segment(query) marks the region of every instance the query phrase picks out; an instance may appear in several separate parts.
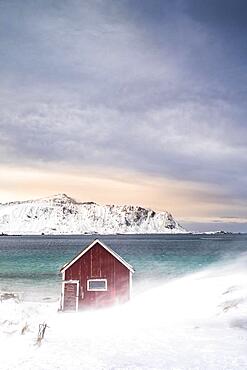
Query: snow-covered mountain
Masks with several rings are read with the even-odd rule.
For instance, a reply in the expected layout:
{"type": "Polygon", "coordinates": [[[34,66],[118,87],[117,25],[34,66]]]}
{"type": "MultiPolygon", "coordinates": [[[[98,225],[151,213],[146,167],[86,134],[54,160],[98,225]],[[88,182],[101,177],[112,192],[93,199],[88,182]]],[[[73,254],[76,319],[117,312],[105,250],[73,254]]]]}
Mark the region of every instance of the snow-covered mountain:
{"type": "Polygon", "coordinates": [[[82,203],[78,202],[64,194],[59,194],[54,196],[35,200],[22,201],[0,204],[0,233],[9,234],[72,234],[97,233],[101,234],[124,233],[182,233],[186,232],[174,219],[170,213],[166,212],[157,212],[137,206],[123,205],[125,206],[113,205],[99,205],[93,202],[86,202],[82,203]]]}

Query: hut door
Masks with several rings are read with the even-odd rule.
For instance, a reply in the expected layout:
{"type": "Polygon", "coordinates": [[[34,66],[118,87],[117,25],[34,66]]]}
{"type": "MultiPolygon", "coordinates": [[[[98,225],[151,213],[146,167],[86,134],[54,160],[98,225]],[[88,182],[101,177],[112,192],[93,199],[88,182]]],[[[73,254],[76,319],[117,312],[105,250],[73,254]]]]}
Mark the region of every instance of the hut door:
{"type": "Polygon", "coordinates": [[[63,311],[78,311],[79,290],[79,280],[69,280],[63,282],[63,311]]]}

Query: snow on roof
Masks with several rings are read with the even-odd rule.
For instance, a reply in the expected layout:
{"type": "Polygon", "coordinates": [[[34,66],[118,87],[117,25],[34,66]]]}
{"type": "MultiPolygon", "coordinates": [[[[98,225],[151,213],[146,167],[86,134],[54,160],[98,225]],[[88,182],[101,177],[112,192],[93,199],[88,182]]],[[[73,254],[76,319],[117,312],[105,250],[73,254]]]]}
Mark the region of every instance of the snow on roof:
{"type": "Polygon", "coordinates": [[[107,246],[102,242],[98,239],[95,239],[93,242],[84,249],[69,262],[64,265],[61,269],[60,272],[62,273],[65,271],[72,265],[81,257],[88,251],[96,244],[98,243],[99,244],[104,248],[118,260],[127,268],[133,273],[134,273],[134,268],[128,263],[120,256],[114,251],[109,247],[107,246]]]}

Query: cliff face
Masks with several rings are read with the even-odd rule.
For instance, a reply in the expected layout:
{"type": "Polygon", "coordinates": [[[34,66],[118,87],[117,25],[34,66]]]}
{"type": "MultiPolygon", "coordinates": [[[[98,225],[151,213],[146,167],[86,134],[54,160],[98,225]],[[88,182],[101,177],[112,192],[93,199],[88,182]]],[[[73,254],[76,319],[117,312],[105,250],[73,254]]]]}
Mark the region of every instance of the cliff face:
{"type": "Polygon", "coordinates": [[[186,232],[174,219],[170,213],[166,212],[158,212],[140,207],[127,205],[122,206],[116,205],[99,205],[93,202],[88,202],[80,203],[64,194],[54,195],[56,196],[39,199],[20,202],[13,202],[0,205],[0,233],[13,234],[73,234],[96,233],[102,234],[125,233],[181,233],[186,232]]]}

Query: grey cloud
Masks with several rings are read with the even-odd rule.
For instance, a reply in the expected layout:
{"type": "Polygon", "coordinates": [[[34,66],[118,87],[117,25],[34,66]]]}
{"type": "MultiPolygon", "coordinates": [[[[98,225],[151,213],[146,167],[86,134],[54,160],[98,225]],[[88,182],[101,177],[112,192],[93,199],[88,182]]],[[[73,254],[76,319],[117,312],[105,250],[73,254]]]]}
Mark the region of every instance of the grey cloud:
{"type": "Polygon", "coordinates": [[[247,5],[245,0],[207,0],[207,2],[200,0],[189,0],[184,2],[185,9],[196,19],[208,23],[212,26],[219,28],[226,28],[233,27],[242,29],[247,27],[246,21],[247,9],[247,5]]]}
{"type": "MultiPolygon", "coordinates": [[[[29,1],[23,2],[16,1],[0,3],[0,18],[3,26],[0,38],[0,57],[1,97],[0,130],[1,162],[7,163],[64,162],[79,165],[112,166],[118,168],[128,168],[170,178],[214,185],[222,188],[222,201],[232,199],[245,202],[247,181],[245,173],[247,167],[246,158],[247,131],[246,124],[246,56],[243,50],[239,52],[239,41],[234,51],[234,40],[239,35],[233,34],[228,46],[222,28],[211,28],[209,19],[201,19],[193,1],[141,1],[29,1]]],[[[213,6],[211,2],[208,10],[212,13],[213,6]]],[[[225,18],[224,27],[229,23],[225,18]]]]}
{"type": "Polygon", "coordinates": [[[176,109],[145,112],[141,114],[126,113],[101,107],[91,107],[84,109],[77,105],[73,105],[63,104],[45,104],[36,106],[36,112],[30,110],[29,106],[20,105],[13,116],[8,108],[1,125],[2,134],[8,141],[9,147],[15,148],[15,159],[24,161],[28,159],[46,161],[63,161],[80,165],[87,164],[131,168],[149,173],[158,174],[172,178],[202,182],[220,185],[224,188],[233,191],[237,189],[238,194],[244,195],[246,178],[243,172],[246,165],[246,147],[230,139],[235,133],[235,127],[228,117],[221,117],[223,123],[217,126],[218,118],[218,108],[213,109],[197,106],[178,105],[176,109]]]}

